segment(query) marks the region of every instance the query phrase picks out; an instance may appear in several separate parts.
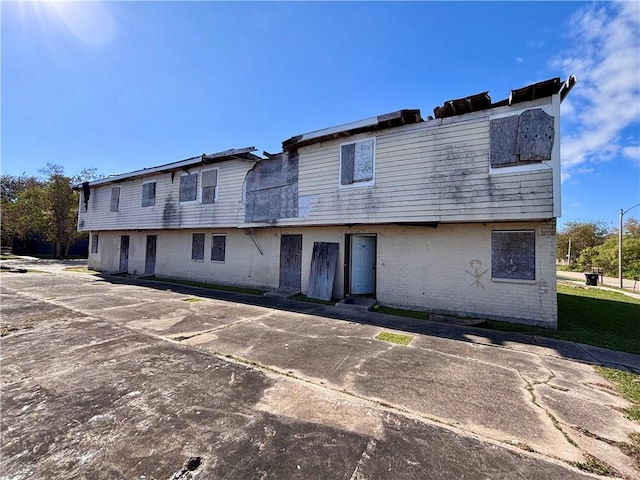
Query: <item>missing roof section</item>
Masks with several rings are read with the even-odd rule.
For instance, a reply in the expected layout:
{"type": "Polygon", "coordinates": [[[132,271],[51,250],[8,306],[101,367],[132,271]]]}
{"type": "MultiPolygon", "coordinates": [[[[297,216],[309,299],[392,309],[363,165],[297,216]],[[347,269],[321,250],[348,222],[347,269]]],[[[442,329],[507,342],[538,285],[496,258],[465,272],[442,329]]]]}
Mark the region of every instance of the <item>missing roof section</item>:
{"type": "Polygon", "coordinates": [[[422,122],[423,121],[419,109],[406,109],[338,126],[315,131],[292,137],[282,143],[284,151],[294,151],[304,146],[328,140],[348,137],[361,133],[386,129],[398,126],[422,122]]]}
{"type": "Polygon", "coordinates": [[[508,98],[494,103],[492,103],[487,91],[482,93],[462,98],[452,100],[444,102],[443,106],[434,108],[434,112],[435,118],[445,118],[502,106],[509,106],[524,102],[552,96],[559,93],[562,101],[577,82],[575,76],[571,75],[565,82],[561,82],[559,77],[539,82],[517,89],[511,91],[508,98]]]}

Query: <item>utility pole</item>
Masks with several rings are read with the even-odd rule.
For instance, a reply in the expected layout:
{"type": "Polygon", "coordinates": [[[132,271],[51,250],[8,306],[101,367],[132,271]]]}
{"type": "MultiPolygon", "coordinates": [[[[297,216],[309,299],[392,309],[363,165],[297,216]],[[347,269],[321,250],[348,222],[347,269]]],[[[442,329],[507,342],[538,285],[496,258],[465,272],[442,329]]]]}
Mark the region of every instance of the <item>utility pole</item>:
{"type": "Polygon", "coordinates": [[[571,238],[569,238],[568,243],[568,249],[567,260],[567,264],[569,267],[571,260],[571,238]]]}

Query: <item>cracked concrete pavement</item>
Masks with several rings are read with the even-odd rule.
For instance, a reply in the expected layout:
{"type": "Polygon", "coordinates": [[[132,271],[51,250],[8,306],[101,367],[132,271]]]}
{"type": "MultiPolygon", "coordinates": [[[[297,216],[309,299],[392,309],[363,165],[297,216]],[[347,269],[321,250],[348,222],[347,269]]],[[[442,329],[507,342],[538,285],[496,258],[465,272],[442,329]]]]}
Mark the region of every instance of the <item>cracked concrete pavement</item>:
{"type": "Polygon", "coordinates": [[[594,458],[620,478],[640,478],[640,470],[628,454],[629,433],[640,431],[640,425],[625,418],[621,410],[628,405],[594,369],[596,362],[640,371],[640,357],[558,341],[406,319],[283,300],[64,271],[60,262],[38,262],[41,273],[2,273],[2,325],[10,334],[2,338],[2,478],[174,478],[321,478],[593,478],[571,465],[594,458]],[[382,329],[414,335],[409,346],[392,345],[374,338],[382,329]],[[194,457],[202,462],[192,471],[185,466],[194,457]]]}

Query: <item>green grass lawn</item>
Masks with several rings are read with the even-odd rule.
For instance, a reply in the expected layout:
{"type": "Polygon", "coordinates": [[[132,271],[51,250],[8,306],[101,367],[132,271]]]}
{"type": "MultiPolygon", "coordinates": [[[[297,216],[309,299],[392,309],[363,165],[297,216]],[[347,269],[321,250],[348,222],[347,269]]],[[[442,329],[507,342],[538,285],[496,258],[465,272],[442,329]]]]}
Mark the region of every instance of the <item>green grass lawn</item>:
{"type": "Polygon", "coordinates": [[[588,344],[633,353],[640,354],[640,300],[625,295],[621,293],[595,289],[589,289],[558,284],[558,313],[559,317],[557,330],[493,321],[487,321],[480,326],[492,329],[535,334],[542,336],[588,344]]]}

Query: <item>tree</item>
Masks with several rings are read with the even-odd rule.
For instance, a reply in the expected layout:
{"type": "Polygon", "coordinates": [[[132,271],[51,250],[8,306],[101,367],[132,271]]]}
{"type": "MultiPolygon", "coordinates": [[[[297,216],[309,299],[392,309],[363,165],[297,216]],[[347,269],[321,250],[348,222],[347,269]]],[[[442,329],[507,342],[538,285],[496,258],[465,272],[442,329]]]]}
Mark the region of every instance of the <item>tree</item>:
{"type": "Polygon", "coordinates": [[[570,264],[578,258],[585,249],[599,245],[605,242],[608,232],[607,226],[602,222],[597,221],[585,222],[574,221],[567,223],[557,235],[557,259],[567,258],[569,247],[569,240],[571,240],[571,257],[568,259],[570,264]]]}
{"type": "Polygon", "coordinates": [[[63,167],[50,163],[40,172],[47,176],[43,179],[22,176],[18,177],[5,175],[1,176],[2,208],[2,224],[3,242],[14,236],[25,239],[35,235],[55,244],[55,255],[59,257],[68,255],[70,245],[77,239],[84,235],[77,231],[77,221],[79,194],[72,188],[74,183],[92,179],[98,176],[95,169],[85,169],[78,175],[71,177],[65,175],[63,167]]]}
{"type": "MultiPolygon", "coordinates": [[[[577,262],[583,268],[593,267],[602,268],[605,275],[618,276],[618,246],[619,238],[617,233],[608,236],[607,240],[603,244],[588,248],[583,250],[577,262]]],[[[636,220],[631,218],[625,222],[623,240],[623,278],[629,278],[640,277],[640,223],[636,220]]]]}

